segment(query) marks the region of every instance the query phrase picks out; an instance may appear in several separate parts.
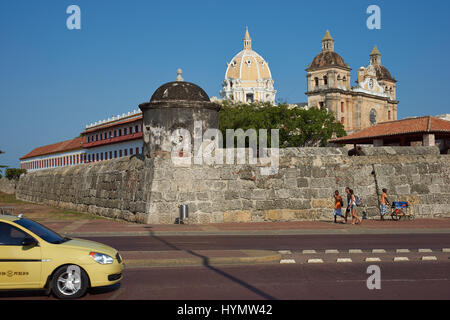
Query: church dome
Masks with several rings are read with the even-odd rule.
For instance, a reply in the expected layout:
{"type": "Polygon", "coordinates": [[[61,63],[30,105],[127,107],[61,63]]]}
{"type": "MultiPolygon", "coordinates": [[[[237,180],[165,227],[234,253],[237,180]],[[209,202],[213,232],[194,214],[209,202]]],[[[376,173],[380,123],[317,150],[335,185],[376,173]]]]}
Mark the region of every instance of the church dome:
{"type": "Polygon", "coordinates": [[[271,73],[267,62],[257,53],[251,49],[244,49],[235,56],[228,65],[225,77],[227,79],[238,79],[242,81],[261,81],[267,79],[271,79],[271,73]]]}
{"type": "Polygon", "coordinates": [[[227,65],[225,76],[222,86],[221,96],[226,99],[238,102],[251,102],[258,101],[275,103],[275,98],[276,90],[274,90],[274,83],[268,63],[264,58],[252,49],[251,44],[251,39],[247,28],[244,39],[244,49],[234,56],[232,60],[227,65]]]}
{"type": "Polygon", "coordinates": [[[328,29],[325,35],[322,40],[322,51],[317,55],[309,66],[308,65],[307,71],[311,71],[324,68],[337,67],[343,68],[347,70],[351,70],[340,55],[334,51],[334,41],[328,29]]]}
{"type": "Polygon", "coordinates": [[[348,69],[348,65],[347,65],[342,57],[337,53],[333,51],[323,51],[316,56],[311,64],[308,68],[308,70],[333,67],[340,67],[348,69]]]}
{"type": "Polygon", "coordinates": [[[396,81],[392,76],[388,69],[385,67],[381,65],[376,65],[374,66],[376,71],[377,80],[386,80],[394,82],[396,82],[396,81]]]}

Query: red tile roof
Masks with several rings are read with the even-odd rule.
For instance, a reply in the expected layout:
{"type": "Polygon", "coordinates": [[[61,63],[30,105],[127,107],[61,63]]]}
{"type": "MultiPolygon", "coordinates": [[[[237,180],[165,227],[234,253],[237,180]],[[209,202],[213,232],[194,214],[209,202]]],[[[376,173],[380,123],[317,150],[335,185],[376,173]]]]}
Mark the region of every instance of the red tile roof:
{"type": "Polygon", "coordinates": [[[82,149],[82,146],[85,139],[84,137],[79,137],[74,139],[61,142],[50,145],[39,147],[19,159],[23,160],[39,156],[47,155],[82,149]]]}
{"type": "Polygon", "coordinates": [[[357,140],[382,138],[383,137],[387,137],[405,135],[409,135],[421,133],[439,133],[450,134],[450,121],[440,119],[429,116],[424,117],[405,119],[396,121],[386,122],[367,128],[345,137],[329,140],[329,142],[339,143],[350,142],[357,140]]]}

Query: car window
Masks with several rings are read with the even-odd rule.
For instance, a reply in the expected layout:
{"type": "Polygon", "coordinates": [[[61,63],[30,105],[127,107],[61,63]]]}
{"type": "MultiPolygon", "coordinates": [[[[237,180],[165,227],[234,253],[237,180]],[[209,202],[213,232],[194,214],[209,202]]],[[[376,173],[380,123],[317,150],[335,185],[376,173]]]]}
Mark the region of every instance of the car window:
{"type": "Polygon", "coordinates": [[[7,246],[20,246],[22,245],[22,241],[26,238],[30,238],[31,236],[19,229],[11,225],[4,223],[0,222],[0,245],[7,246]]]}
{"type": "Polygon", "coordinates": [[[50,243],[55,244],[61,244],[71,239],[69,239],[61,236],[55,232],[34,221],[24,218],[16,220],[13,222],[29,230],[42,239],[50,243]]]}

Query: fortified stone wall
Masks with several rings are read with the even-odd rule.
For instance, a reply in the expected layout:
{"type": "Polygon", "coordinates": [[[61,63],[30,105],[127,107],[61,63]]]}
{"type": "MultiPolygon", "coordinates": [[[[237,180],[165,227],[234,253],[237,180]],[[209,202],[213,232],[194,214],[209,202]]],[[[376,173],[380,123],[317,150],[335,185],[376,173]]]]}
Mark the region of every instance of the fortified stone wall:
{"type": "Polygon", "coordinates": [[[270,176],[261,176],[260,165],[228,165],[175,167],[170,159],[156,158],[143,160],[136,157],[111,160],[69,168],[48,170],[21,176],[16,196],[23,200],[45,203],[75,210],[144,223],[173,224],[179,215],[178,205],[185,204],[189,205],[190,223],[206,223],[332,219],[333,194],[336,189],[343,194],[346,186],[353,188],[356,194],[363,198],[366,207],[358,209],[359,216],[364,209],[369,217],[379,215],[379,194],[382,188],[387,188],[390,201],[410,201],[412,213],[420,217],[450,217],[450,155],[440,155],[436,147],[383,147],[362,149],[364,156],[348,157],[346,149],[328,148],[295,148],[280,150],[280,167],[277,174],[270,176]]]}
{"type": "Polygon", "coordinates": [[[16,190],[17,181],[15,180],[9,180],[6,178],[1,178],[0,181],[0,192],[6,193],[9,194],[15,194],[16,190]]]}

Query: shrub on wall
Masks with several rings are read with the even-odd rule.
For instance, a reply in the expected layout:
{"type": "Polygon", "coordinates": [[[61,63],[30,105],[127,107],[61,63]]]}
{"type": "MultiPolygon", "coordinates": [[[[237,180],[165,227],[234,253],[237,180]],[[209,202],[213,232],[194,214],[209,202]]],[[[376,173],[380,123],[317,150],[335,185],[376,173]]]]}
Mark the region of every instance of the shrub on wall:
{"type": "Polygon", "coordinates": [[[8,170],[7,168],[5,175],[7,179],[12,180],[19,180],[21,174],[27,173],[25,169],[9,168],[8,170]]]}

